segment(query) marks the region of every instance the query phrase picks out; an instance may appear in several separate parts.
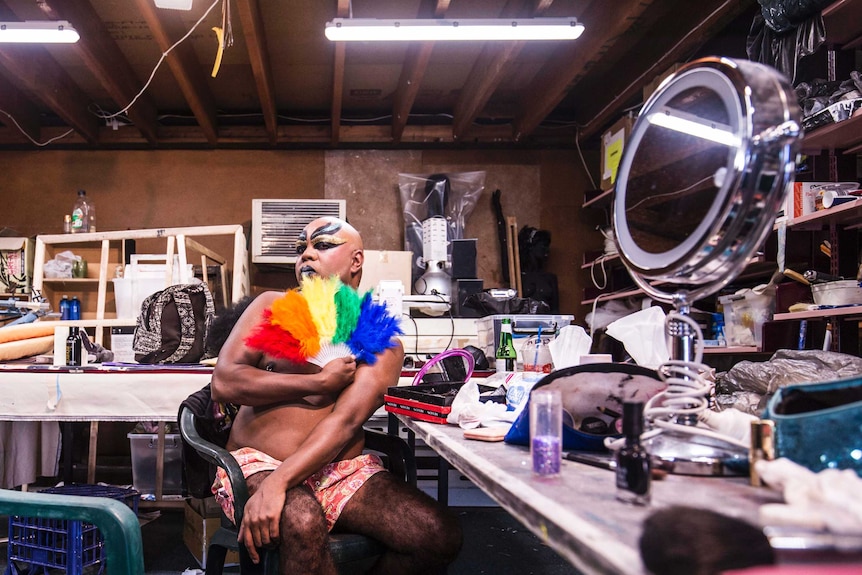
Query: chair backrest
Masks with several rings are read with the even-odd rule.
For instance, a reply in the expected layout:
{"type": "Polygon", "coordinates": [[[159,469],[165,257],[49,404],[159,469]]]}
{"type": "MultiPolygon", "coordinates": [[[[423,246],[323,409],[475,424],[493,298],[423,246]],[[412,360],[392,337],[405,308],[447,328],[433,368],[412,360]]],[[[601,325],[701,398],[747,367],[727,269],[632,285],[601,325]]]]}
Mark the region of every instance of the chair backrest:
{"type": "Polygon", "coordinates": [[[107,575],[144,575],[143,551],[140,525],[134,511],[122,502],[111,498],[15,491],[0,488],[0,515],[32,517],[47,519],[82,521],[95,525],[99,530],[104,542],[107,575]]]}

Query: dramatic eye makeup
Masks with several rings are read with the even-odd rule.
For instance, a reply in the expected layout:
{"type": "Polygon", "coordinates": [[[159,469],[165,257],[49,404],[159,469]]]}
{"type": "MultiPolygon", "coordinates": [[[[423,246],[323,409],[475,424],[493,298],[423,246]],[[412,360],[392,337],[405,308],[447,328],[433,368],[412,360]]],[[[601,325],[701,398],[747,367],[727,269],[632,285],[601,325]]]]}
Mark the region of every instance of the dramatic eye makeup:
{"type": "MultiPolygon", "coordinates": [[[[337,223],[328,223],[312,232],[310,243],[316,249],[321,251],[330,249],[338,246],[344,244],[347,240],[336,235],[341,229],[341,225],[337,223]]],[[[301,254],[305,250],[309,243],[305,229],[300,234],[296,244],[296,250],[297,254],[301,254]]]]}

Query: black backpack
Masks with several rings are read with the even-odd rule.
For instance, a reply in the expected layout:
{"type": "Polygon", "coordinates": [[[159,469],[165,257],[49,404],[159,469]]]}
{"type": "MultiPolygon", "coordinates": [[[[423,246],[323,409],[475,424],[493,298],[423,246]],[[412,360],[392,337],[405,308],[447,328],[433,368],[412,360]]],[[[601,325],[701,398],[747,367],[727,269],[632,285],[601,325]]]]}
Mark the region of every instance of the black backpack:
{"type": "Polygon", "coordinates": [[[212,296],[205,283],[174,285],[151,295],[143,301],[134,334],[133,345],[136,362],[147,364],[180,363],[197,363],[204,356],[207,333],[215,312],[212,296]]]}

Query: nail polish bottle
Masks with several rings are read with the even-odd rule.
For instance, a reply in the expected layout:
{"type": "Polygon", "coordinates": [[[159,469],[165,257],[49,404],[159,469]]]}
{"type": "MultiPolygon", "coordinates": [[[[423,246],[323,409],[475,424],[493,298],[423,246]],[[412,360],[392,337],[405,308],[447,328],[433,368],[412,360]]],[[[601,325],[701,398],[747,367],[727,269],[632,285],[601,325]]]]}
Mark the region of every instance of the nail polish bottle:
{"type": "Polygon", "coordinates": [[[623,406],[623,432],[626,444],[615,453],[616,467],[616,498],[623,502],[638,505],[646,505],[650,502],[651,457],[641,443],[640,436],[643,431],[643,414],[644,404],[639,402],[626,402],[623,406]]]}

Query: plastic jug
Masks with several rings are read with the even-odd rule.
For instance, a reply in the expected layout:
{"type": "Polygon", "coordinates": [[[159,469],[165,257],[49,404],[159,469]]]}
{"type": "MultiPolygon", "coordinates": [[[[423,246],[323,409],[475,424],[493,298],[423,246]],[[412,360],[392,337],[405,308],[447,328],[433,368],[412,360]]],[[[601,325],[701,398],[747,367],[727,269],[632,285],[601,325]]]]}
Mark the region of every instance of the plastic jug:
{"type": "Polygon", "coordinates": [[[533,377],[538,379],[549,373],[553,370],[552,358],[549,346],[550,341],[554,338],[550,336],[544,336],[532,335],[525,339],[521,347],[521,356],[523,359],[523,370],[526,378],[533,377]]]}

